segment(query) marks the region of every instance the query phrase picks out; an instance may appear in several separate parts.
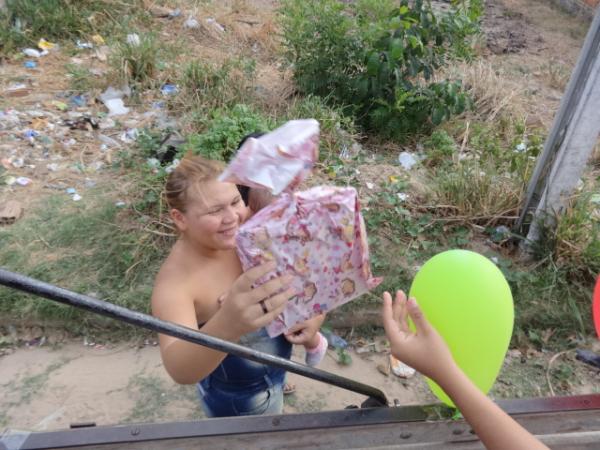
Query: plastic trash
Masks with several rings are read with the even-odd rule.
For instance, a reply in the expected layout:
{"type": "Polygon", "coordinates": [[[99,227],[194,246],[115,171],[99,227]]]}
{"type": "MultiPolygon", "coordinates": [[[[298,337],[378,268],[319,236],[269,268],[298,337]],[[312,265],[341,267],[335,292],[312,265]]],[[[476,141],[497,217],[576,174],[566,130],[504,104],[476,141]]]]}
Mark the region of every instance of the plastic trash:
{"type": "Polygon", "coordinates": [[[410,378],[415,375],[416,372],[415,369],[396,359],[393,355],[389,355],[390,364],[392,372],[395,375],[400,378],[404,378],[406,379],[410,378]]]}
{"type": "Polygon", "coordinates": [[[132,34],[128,34],[126,40],[127,44],[131,45],[132,46],[139,46],[141,41],[139,35],[134,33],[132,34]]]}
{"type": "Polygon", "coordinates": [[[86,96],[82,95],[75,95],[69,98],[70,103],[78,107],[82,107],[86,106],[87,102],[86,96]]]}
{"type": "Polygon", "coordinates": [[[399,153],[398,161],[402,167],[406,170],[411,170],[414,165],[418,162],[414,155],[408,152],[404,152],[399,153]]]}
{"type": "Polygon", "coordinates": [[[223,32],[225,31],[225,28],[214,19],[215,18],[209,17],[211,18],[207,18],[206,21],[207,23],[213,25],[218,31],[223,32]]]}
{"type": "Polygon", "coordinates": [[[172,84],[165,84],[161,89],[161,93],[166,96],[175,94],[178,92],[178,88],[176,85],[172,84]]]}
{"type": "Polygon", "coordinates": [[[115,207],[120,208],[122,208],[126,206],[126,202],[122,201],[119,201],[115,202],[115,207]]]}
{"type": "Polygon", "coordinates": [[[68,120],[64,121],[64,125],[68,127],[73,130],[84,130],[91,131],[99,128],[97,120],[91,117],[87,116],[83,116],[79,118],[74,120],[68,120]]]}
{"type": "Polygon", "coordinates": [[[76,42],[76,46],[80,49],[93,49],[93,44],[89,42],[84,42],[80,40],[77,40],[76,42]]]}
{"type": "Polygon", "coordinates": [[[491,240],[496,243],[498,243],[507,239],[511,237],[511,232],[509,228],[508,227],[504,225],[500,225],[495,228],[494,229],[491,234],[491,240]]]}
{"type": "Polygon", "coordinates": [[[170,19],[179,17],[181,14],[181,10],[178,8],[173,10],[169,13],[168,18],[170,18],[170,19]]]}
{"type": "Polygon", "coordinates": [[[160,166],[160,161],[156,158],[148,158],[146,161],[149,167],[154,168],[159,168],[160,166]]]}
{"type": "Polygon", "coordinates": [[[38,42],[37,46],[42,50],[44,50],[46,51],[54,49],[56,46],[56,44],[48,41],[43,38],[41,38],[38,42]]]}
{"type": "Polygon", "coordinates": [[[76,201],[80,201],[82,199],[81,195],[80,195],[76,193],[72,196],[72,200],[78,202],[76,201]]]}
{"type": "Polygon", "coordinates": [[[43,56],[43,52],[40,51],[35,49],[29,48],[27,48],[23,50],[23,54],[30,57],[41,58],[39,57],[43,56]]]}
{"type": "Polygon", "coordinates": [[[96,34],[91,37],[91,38],[94,43],[99,46],[105,45],[105,41],[103,37],[101,36],[102,35],[96,34]]]}
{"type": "Polygon", "coordinates": [[[23,63],[23,66],[28,69],[34,69],[37,67],[37,63],[35,61],[31,60],[28,60],[23,63]]]}
{"type": "Polygon", "coordinates": [[[4,90],[6,96],[11,97],[20,97],[28,95],[31,91],[29,87],[24,83],[14,83],[4,90]]]}
{"type": "Polygon", "coordinates": [[[525,143],[523,142],[521,142],[515,147],[514,152],[519,153],[521,153],[527,150],[527,147],[525,143]]]}
{"type": "Polygon", "coordinates": [[[111,99],[104,102],[104,103],[108,110],[108,116],[124,115],[129,113],[129,108],[125,107],[122,99],[111,99]]]}
{"type": "Polygon", "coordinates": [[[174,159],[171,164],[166,167],[165,166],[165,171],[168,175],[170,173],[177,168],[180,162],[180,160],[178,159],[174,159]]]}
{"type": "Polygon", "coordinates": [[[76,194],[76,189],[71,187],[70,187],[65,190],[67,194],[71,195],[76,194]]]}
{"type": "Polygon", "coordinates": [[[577,359],[587,364],[591,365],[595,367],[600,368],[600,355],[588,350],[576,349],[576,359],[577,359]]]}
{"type": "Polygon", "coordinates": [[[39,133],[37,131],[29,129],[28,129],[23,132],[23,136],[28,140],[31,142],[37,137],[39,136],[39,133]]]}
{"type": "Polygon", "coordinates": [[[332,348],[339,349],[347,349],[348,345],[347,341],[331,331],[323,327],[320,331],[327,340],[329,344],[332,348]]]}
{"type": "Polygon", "coordinates": [[[116,140],[108,136],[104,135],[99,135],[99,138],[102,143],[108,147],[119,147],[120,145],[116,140]]]}
{"type": "Polygon", "coordinates": [[[65,111],[68,110],[68,106],[66,103],[59,101],[53,101],[52,104],[54,106],[59,110],[61,111],[65,111]]]}
{"type": "Polygon", "coordinates": [[[16,178],[16,183],[20,185],[21,186],[25,186],[29,185],[32,181],[32,180],[26,177],[20,177],[16,178]]]}
{"type": "Polygon", "coordinates": [[[136,141],[139,134],[139,132],[137,128],[131,128],[127,130],[119,137],[121,141],[128,144],[132,143],[136,141]]]}
{"type": "Polygon", "coordinates": [[[193,16],[189,16],[187,20],[184,23],[184,27],[190,29],[196,29],[200,26],[198,21],[193,16]]]}
{"type": "Polygon", "coordinates": [[[22,158],[9,158],[9,160],[12,166],[16,168],[21,168],[25,165],[24,163],[24,159],[22,158]]]}
{"type": "Polygon", "coordinates": [[[409,197],[409,195],[405,193],[397,193],[396,195],[399,200],[402,201],[406,201],[409,197]]]}

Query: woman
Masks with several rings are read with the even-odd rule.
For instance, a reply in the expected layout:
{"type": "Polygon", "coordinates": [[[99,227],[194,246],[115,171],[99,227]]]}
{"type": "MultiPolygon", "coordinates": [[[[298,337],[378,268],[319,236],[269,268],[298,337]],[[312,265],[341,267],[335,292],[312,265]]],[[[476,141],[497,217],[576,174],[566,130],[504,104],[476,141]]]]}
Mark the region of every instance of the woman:
{"type": "MultiPolygon", "coordinates": [[[[310,346],[315,340],[323,318],[317,317],[297,326],[290,335],[269,338],[263,327],[276,318],[283,310],[288,299],[295,295],[290,286],[291,276],[284,274],[254,289],[251,288],[259,278],[275,269],[274,265],[266,264],[243,273],[235,248],[235,236],[238,228],[250,214],[235,184],[219,182],[217,178],[224,168],[221,163],[198,157],[185,157],[180,164],[169,176],[166,186],[166,198],[170,215],[179,233],[179,237],[157,275],[152,298],[152,312],[158,318],[183,325],[223,339],[286,358],[291,356],[292,343],[310,346]]],[[[208,416],[221,416],[281,413],[283,406],[283,388],[285,371],[249,361],[161,334],[159,340],[162,359],[167,371],[176,382],[183,384],[197,383],[202,406],[208,416]]]]}

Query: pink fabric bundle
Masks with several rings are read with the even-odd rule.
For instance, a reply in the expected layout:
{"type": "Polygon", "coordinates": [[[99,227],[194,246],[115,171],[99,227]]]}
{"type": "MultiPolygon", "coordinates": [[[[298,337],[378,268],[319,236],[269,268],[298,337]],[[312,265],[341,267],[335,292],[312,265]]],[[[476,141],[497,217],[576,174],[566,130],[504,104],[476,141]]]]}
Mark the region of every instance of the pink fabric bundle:
{"type": "Polygon", "coordinates": [[[382,280],[371,275],[367,239],[364,222],[359,210],[359,203],[356,190],[350,187],[319,186],[302,192],[290,192],[310,171],[318,153],[318,123],[314,120],[298,120],[289,122],[275,131],[257,139],[249,139],[219,179],[255,187],[268,188],[274,195],[287,190],[274,202],[260,211],[241,226],[237,236],[238,254],[245,270],[271,260],[278,262],[276,274],[291,273],[295,275],[292,285],[298,294],[290,300],[281,316],[266,328],[270,336],[276,336],[288,330],[294,325],[348,302],[377,286],[382,280]]]}

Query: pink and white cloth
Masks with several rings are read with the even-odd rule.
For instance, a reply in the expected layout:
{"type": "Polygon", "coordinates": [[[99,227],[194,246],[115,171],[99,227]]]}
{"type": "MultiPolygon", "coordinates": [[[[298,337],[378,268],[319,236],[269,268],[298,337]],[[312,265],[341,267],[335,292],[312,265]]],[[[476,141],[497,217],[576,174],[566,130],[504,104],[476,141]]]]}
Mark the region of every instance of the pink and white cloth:
{"type": "Polygon", "coordinates": [[[236,238],[238,255],[245,270],[274,259],[277,263],[276,272],[268,275],[265,279],[284,273],[291,273],[295,275],[292,285],[297,293],[288,303],[282,314],[266,328],[271,337],[287,331],[296,324],[333,309],[356,298],[374,288],[381,282],[381,278],[373,278],[370,267],[367,237],[356,190],[351,187],[318,186],[303,192],[291,192],[310,172],[318,153],[318,123],[314,120],[299,120],[290,122],[273,132],[259,138],[247,141],[220,179],[254,187],[268,188],[274,194],[284,193],[268,206],[261,210],[241,226],[236,238]]]}

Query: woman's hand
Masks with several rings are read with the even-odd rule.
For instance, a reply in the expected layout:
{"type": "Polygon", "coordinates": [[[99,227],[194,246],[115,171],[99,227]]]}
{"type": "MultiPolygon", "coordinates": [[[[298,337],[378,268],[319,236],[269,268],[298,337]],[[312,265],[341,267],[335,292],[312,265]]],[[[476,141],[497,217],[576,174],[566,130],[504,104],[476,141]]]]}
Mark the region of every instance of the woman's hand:
{"type": "Polygon", "coordinates": [[[315,337],[325,319],[325,314],[321,314],[306,321],[293,326],[289,331],[285,333],[285,337],[290,343],[298,345],[306,345],[311,348],[316,347],[320,341],[317,338],[315,342],[315,337]]]}
{"type": "Polygon", "coordinates": [[[443,339],[427,320],[414,299],[407,299],[403,291],[397,291],[395,300],[392,305],[391,295],[386,291],[383,296],[383,308],[382,313],[385,332],[390,343],[392,355],[435,381],[439,380],[457,367],[448,348],[443,339]],[[409,329],[407,318],[410,316],[416,328],[415,333],[409,329]]]}
{"type": "Polygon", "coordinates": [[[233,335],[238,338],[243,335],[261,328],[273,321],[284,309],[287,301],[296,294],[290,286],[292,276],[286,275],[275,278],[255,288],[251,288],[260,278],[273,271],[276,267],[273,261],[251,269],[242,274],[233,284],[231,288],[221,303],[221,307],[215,315],[222,321],[224,326],[230,329],[233,335]]]}

